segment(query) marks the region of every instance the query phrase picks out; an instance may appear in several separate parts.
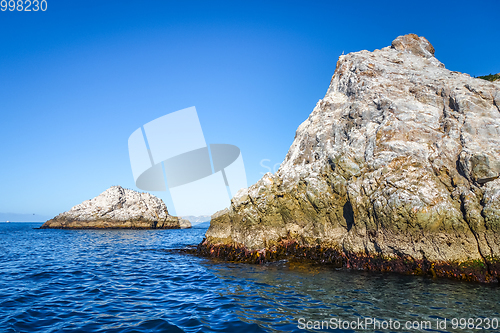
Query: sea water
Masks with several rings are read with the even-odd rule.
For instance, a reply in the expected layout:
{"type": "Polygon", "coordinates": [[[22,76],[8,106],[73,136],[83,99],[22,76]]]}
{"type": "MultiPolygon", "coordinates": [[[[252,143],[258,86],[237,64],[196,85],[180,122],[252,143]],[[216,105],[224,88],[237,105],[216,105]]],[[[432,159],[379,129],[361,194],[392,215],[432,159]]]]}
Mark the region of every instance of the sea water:
{"type": "Polygon", "coordinates": [[[302,264],[292,264],[284,261],[263,265],[236,264],[202,258],[170,250],[198,244],[203,238],[206,229],[162,230],[36,230],[42,223],[0,223],[0,332],[294,332],[298,331],[387,332],[435,331],[440,332],[471,332],[470,319],[484,328],[489,320],[490,331],[500,331],[500,287],[442,279],[346,270],[302,264]]]}

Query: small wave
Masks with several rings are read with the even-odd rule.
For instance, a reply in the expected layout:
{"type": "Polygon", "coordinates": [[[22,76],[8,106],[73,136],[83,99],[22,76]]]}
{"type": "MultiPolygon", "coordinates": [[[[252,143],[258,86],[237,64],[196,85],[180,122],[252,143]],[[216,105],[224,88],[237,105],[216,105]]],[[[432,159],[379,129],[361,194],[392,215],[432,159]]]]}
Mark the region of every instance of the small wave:
{"type": "Polygon", "coordinates": [[[291,264],[285,261],[260,265],[230,263],[193,256],[187,252],[203,239],[204,229],[188,229],[180,231],[154,231],[134,233],[82,231],[75,233],[56,230],[36,230],[21,226],[13,233],[6,229],[1,231],[3,241],[10,246],[4,247],[3,260],[0,264],[0,332],[154,332],[297,332],[299,319],[320,320],[333,318],[354,319],[365,317],[406,320],[434,320],[438,318],[499,317],[500,293],[498,288],[422,278],[357,272],[291,264]]]}

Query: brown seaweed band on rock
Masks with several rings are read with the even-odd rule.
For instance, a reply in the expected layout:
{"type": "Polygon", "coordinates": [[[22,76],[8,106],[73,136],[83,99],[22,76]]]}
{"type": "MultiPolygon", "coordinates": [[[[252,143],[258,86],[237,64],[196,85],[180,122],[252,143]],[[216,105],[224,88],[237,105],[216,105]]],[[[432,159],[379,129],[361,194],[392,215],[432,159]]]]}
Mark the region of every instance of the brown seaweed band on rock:
{"type": "Polygon", "coordinates": [[[200,254],[246,262],[259,262],[281,258],[323,260],[343,267],[448,277],[464,280],[497,283],[499,279],[500,264],[500,83],[473,78],[469,75],[448,70],[434,55],[434,48],[425,38],[410,34],[395,39],[390,46],[372,52],[362,51],[340,56],[327,93],[297,130],[294,140],[276,175],[267,174],[255,184],[235,194],[229,208],[213,215],[205,240],[199,248],[200,254]]]}
{"type": "Polygon", "coordinates": [[[410,275],[420,275],[456,279],[470,282],[493,283],[500,283],[500,262],[490,266],[490,268],[481,261],[474,261],[459,263],[440,262],[436,263],[423,259],[418,260],[409,256],[383,257],[358,255],[354,253],[345,253],[335,249],[318,246],[314,247],[307,247],[301,246],[295,241],[282,241],[278,246],[268,249],[250,251],[241,246],[226,245],[224,244],[212,245],[205,239],[198,246],[196,250],[192,252],[204,257],[217,258],[232,262],[255,264],[263,264],[281,260],[307,262],[339,268],[345,268],[357,270],[400,273],[410,275]]]}

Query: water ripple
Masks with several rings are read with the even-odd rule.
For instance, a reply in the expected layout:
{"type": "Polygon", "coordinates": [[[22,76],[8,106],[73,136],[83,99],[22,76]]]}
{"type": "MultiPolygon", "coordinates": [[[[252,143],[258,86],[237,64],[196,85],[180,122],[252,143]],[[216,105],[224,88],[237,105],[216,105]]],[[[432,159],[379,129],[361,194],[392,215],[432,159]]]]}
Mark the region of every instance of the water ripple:
{"type": "Polygon", "coordinates": [[[446,318],[500,318],[500,294],[499,287],[399,275],[357,272],[299,264],[292,265],[285,261],[260,266],[220,262],[167,251],[199,243],[206,229],[174,230],[84,230],[80,231],[31,229],[41,224],[11,224],[0,224],[0,332],[297,332],[299,319],[314,320],[377,318],[381,320],[442,320],[446,318]]]}

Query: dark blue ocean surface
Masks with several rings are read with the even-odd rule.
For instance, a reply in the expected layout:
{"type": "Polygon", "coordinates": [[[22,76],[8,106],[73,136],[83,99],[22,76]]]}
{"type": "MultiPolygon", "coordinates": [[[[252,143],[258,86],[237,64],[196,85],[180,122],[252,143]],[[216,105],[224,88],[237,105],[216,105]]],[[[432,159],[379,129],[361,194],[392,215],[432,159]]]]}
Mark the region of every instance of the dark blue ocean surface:
{"type": "Polygon", "coordinates": [[[308,325],[315,332],[314,326],[323,321],[323,331],[335,331],[335,323],[346,321],[353,329],[341,330],[345,332],[416,332],[420,330],[405,329],[405,323],[409,322],[415,327],[428,320],[433,325],[426,331],[457,332],[471,332],[471,328],[453,329],[453,318],[471,318],[484,327],[488,319],[493,328],[500,318],[500,287],[418,277],[341,270],[307,265],[293,265],[283,262],[266,265],[253,265],[226,263],[168,251],[199,243],[207,229],[127,231],[110,230],[106,231],[35,230],[41,223],[0,223],[0,332],[295,332],[308,325]],[[358,318],[362,324],[367,320],[377,320],[383,325],[391,324],[393,328],[356,327],[358,318]],[[436,320],[441,321],[442,330],[436,328],[436,320]],[[399,330],[394,328],[396,321],[400,326],[399,330]],[[446,330],[442,324],[446,317],[446,330]]]}

